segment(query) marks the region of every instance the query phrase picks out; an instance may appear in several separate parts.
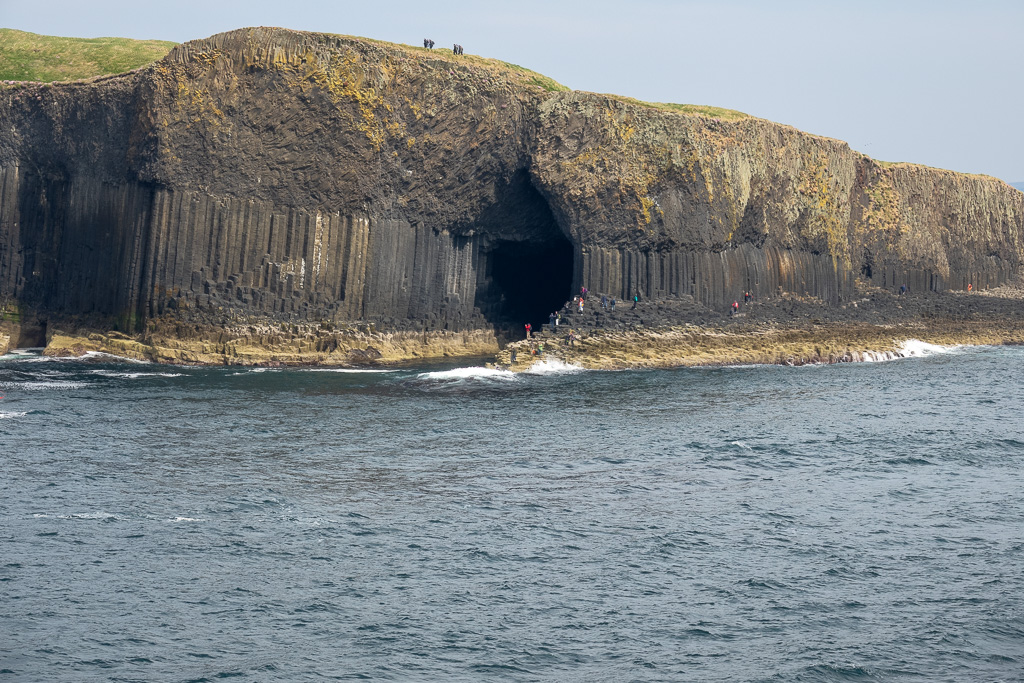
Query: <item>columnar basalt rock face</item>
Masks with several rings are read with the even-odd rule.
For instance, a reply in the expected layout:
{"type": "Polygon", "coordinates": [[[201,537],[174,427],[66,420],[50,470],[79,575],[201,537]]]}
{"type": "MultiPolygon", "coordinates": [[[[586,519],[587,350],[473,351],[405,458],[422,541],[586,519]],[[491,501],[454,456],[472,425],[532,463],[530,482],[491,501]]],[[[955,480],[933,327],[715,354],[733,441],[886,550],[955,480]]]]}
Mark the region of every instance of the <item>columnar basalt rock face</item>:
{"type": "Polygon", "coordinates": [[[537,184],[583,249],[582,276],[595,287],[625,295],[637,290],[652,297],[685,294],[717,307],[748,290],[761,297],[782,290],[836,302],[849,296],[856,277],[888,288],[905,284],[918,291],[997,285],[1018,274],[1023,257],[1024,196],[997,179],[959,174],[907,164],[883,165],[851,150],[844,142],[808,135],[788,127],[753,118],[724,121],[660,111],[606,97],[580,93],[558,93],[540,104],[532,170],[537,184]]]}
{"type": "Polygon", "coordinates": [[[372,321],[381,328],[409,331],[494,329],[545,316],[581,286],[614,296],[685,297],[718,308],[749,290],[762,297],[784,291],[838,303],[849,297],[857,277],[889,288],[904,283],[916,290],[995,286],[1019,275],[1024,254],[1024,195],[994,179],[904,165],[881,165],[838,142],[751,117],[733,121],[669,112],[607,96],[549,91],[531,84],[532,76],[501,63],[335,36],[270,29],[244,29],[181,45],[163,60],[137,72],[90,82],[6,87],[0,93],[0,297],[7,311],[73,326],[140,331],[151,321],[172,319],[209,327],[245,319],[296,323],[372,321]]]}

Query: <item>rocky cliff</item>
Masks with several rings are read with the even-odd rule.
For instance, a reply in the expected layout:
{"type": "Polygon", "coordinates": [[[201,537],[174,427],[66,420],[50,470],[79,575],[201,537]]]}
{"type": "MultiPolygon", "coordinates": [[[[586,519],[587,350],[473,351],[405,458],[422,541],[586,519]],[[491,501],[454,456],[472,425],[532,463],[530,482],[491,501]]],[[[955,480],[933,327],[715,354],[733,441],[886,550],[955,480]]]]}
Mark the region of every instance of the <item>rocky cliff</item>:
{"type": "MultiPolygon", "coordinates": [[[[240,30],[181,45],[152,67],[82,83],[6,85],[0,92],[0,297],[21,344],[38,342],[46,326],[209,338],[212,330],[315,325],[319,330],[370,329],[403,335],[494,332],[544,319],[582,286],[617,297],[682,298],[719,309],[748,290],[760,298],[788,292],[838,304],[850,298],[856,281],[917,291],[994,287],[1018,276],[1024,256],[1024,194],[993,178],[873,161],[842,143],[748,116],[727,120],[601,95],[561,90],[535,74],[492,60],[337,36],[262,28],[240,30]]],[[[488,346],[478,334],[472,350],[488,346]]]]}

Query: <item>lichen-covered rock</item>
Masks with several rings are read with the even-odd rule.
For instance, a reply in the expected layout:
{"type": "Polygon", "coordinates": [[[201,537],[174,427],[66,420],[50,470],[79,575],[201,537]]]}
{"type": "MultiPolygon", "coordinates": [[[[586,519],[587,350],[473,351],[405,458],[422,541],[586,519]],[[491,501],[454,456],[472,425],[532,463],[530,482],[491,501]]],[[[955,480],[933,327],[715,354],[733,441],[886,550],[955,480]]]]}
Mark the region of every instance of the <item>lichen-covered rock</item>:
{"type": "Polygon", "coordinates": [[[15,301],[35,325],[25,338],[42,338],[46,325],[72,331],[127,332],[139,350],[106,335],[105,347],[122,345],[126,354],[189,362],[347,362],[451,352],[477,353],[516,333],[527,319],[538,325],[583,286],[614,297],[689,301],[718,312],[748,291],[760,299],[786,292],[843,307],[861,284],[923,292],[995,287],[1018,277],[1024,257],[1024,195],[997,180],[904,164],[880,164],[835,141],[755,118],[686,113],[610,96],[561,90],[537,75],[498,61],[330,35],[261,28],[233,31],[179,46],[160,62],[129,74],[85,82],[4,86],[0,93],[0,301],[15,301]],[[314,346],[340,344],[336,350],[302,348],[263,334],[242,345],[242,327],[316,327],[314,346]],[[345,346],[330,329],[363,324],[405,341],[345,346]]]}

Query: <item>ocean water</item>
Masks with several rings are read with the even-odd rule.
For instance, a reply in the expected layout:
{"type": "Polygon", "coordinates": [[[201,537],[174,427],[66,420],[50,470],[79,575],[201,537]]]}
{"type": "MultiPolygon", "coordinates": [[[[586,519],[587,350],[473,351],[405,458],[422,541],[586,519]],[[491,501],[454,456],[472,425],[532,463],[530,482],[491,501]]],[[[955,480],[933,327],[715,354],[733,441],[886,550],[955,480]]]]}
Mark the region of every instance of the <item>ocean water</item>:
{"type": "Polygon", "coordinates": [[[587,372],[552,364],[525,375],[451,365],[372,371],[168,367],[95,356],[81,360],[49,360],[25,351],[0,358],[0,681],[314,681],[318,680],[481,681],[1010,681],[1024,680],[1024,386],[1024,347],[939,349],[917,344],[896,360],[826,366],[587,372]]]}

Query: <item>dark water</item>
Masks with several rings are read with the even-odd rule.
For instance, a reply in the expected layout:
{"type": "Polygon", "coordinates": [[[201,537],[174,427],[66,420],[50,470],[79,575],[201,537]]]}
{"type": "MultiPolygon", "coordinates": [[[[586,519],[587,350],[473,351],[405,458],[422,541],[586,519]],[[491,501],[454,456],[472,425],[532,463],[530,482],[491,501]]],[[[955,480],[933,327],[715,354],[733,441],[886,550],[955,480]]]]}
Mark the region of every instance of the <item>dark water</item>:
{"type": "Polygon", "coordinates": [[[885,362],[802,368],[759,367],[668,371],[508,375],[410,369],[379,373],[176,368],[111,361],[47,361],[27,356],[0,359],[0,681],[209,681],[235,676],[243,680],[870,681],[1007,681],[1024,679],[1024,431],[1021,419],[1024,348],[981,348],[885,362]]]}

